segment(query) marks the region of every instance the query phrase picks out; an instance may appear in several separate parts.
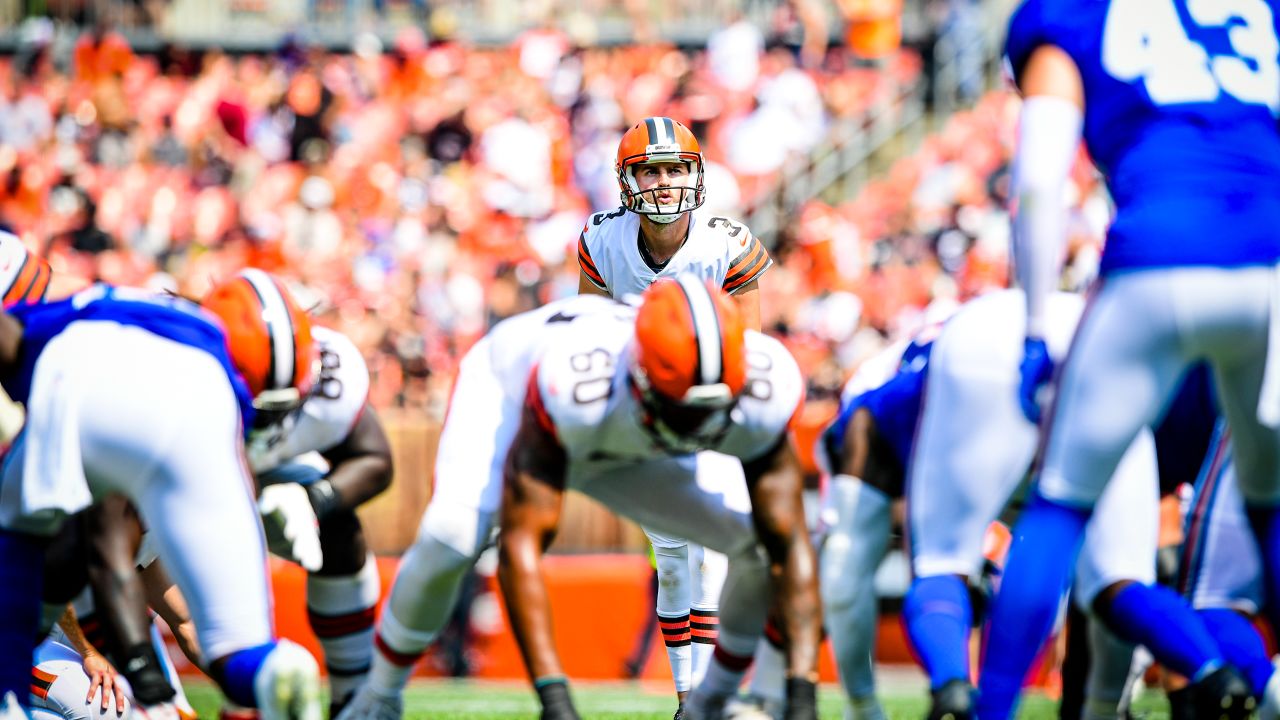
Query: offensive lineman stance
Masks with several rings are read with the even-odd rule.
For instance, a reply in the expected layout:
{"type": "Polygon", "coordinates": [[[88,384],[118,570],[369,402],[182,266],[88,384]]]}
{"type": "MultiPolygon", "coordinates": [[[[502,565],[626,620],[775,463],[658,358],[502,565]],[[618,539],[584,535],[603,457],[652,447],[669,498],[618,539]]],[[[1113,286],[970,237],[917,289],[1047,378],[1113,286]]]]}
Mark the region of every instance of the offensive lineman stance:
{"type": "Polygon", "coordinates": [[[556,533],[564,490],[573,487],[638,522],[724,552],[730,558],[720,634],[707,674],[689,696],[684,712],[692,720],[718,717],[727,699],[735,693],[760,636],[768,608],[770,576],[757,544],[763,544],[770,561],[781,568],[776,590],[789,645],[788,718],[815,718],[816,655],[820,633],[815,561],[804,522],[799,465],[786,437],[788,428],[803,399],[803,383],[793,359],[773,338],[746,331],[729,299],[688,274],[658,281],[646,292],[634,323],[617,323],[545,350],[531,375],[518,430],[505,467],[500,574],[512,625],[547,719],[577,718],[552,640],[539,558],[556,533]],[[740,458],[746,481],[732,472],[740,458]]]}

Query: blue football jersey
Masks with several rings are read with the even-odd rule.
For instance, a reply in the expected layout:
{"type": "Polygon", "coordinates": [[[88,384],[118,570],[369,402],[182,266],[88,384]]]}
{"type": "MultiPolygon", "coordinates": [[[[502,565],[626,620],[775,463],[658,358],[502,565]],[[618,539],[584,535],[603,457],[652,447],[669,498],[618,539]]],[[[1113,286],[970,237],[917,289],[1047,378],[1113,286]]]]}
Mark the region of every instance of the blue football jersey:
{"type": "Polygon", "coordinates": [[[233,366],[222,327],[215,318],[194,303],[183,299],[136,290],[96,285],[67,299],[51,303],[17,306],[6,311],[25,326],[18,367],[10,374],[0,379],[0,383],[13,400],[24,403],[28,401],[36,363],[47,344],[71,324],[78,321],[102,321],[137,327],[156,335],[207,352],[221,364],[234,390],[245,430],[251,429],[255,411],[248,386],[233,366]]]}
{"type": "Polygon", "coordinates": [[[1280,256],[1280,142],[1275,121],[1280,108],[1280,49],[1277,0],[1026,0],[1012,16],[1005,49],[1016,79],[1035,48],[1054,45],[1070,55],[1082,75],[1085,97],[1084,140],[1093,159],[1104,173],[1117,209],[1108,234],[1101,271],[1192,265],[1236,266],[1274,263],[1280,256]]]}
{"type": "Polygon", "coordinates": [[[838,467],[838,460],[849,423],[857,409],[865,407],[875,420],[877,432],[886,440],[901,464],[905,468],[912,451],[916,427],[920,414],[932,345],[932,341],[925,343],[912,343],[904,353],[902,363],[893,377],[882,385],[853,397],[843,404],[836,418],[824,433],[823,441],[833,468],[838,467]]]}

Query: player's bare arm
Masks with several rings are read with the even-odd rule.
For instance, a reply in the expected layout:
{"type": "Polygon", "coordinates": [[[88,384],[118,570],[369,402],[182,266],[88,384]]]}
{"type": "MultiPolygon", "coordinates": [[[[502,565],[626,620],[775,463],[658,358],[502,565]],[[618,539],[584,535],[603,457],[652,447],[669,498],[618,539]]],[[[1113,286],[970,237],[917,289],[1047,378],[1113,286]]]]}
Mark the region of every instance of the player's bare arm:
{"type": "Polygon", "coordinates": [[[759,288],[759,280],[753,280],[733,294],[732,298],[738,308],[745,327],[752,330],[761,331],[761,312],[759,288]]]}
{"type": "Polygon", "coordinates": [[[140,705],[147,706],[169,701],[175,693],[163,672],[163,667],[151,643],[149,618],[146,605],[146,590],[134,564],[142,533],[141,522],[133,505],[121,495],[110,495],[85,512],[85,521],[88,540],[88,575],[107,628],[109,641],[114,641],[120,664],[140,705]]]}
{"type": "Polygon", "coordinates": [[[125,708],[125,694],[123,686],[118,682],[116,670],[86,638],[72,606],[68,605],[64,613],[58,620],[58,625],[63,631],[73,649],[81,655],[85,673],[90,679],[89,691],[85,699],[85,703],[92,703],[101,687],[100,704],[104,712],[110,708],[113,699],[117,708],[125,708]]]}
{"type": "Polygon", "coordinates": [[[564,674],[554,646],[548,597],[540,566],[542,556],[554,538],[560,517],[567,461],[564,451],[548,429],[541,425],[534,408],[527,406],[505,467],[502,509],[499,576],[510,622],[527,669],[543,701],[543,718],[576,718],[564,681],[564,674]]]}
{"type": "Polygon", "coordinates": [[[204,657],[198,642],[197,632],[185,598],[165,569],[162,562],[158,559],[139,571],[146,592],[148,605],[164,620],[172,632],[182,652],[195,667],[204,668],[204,657]]]}
{"type": "Polygon", "coordinates": [[[803,476],[799,461],[785,436],[762,458],[743,464],[751,496],[753,517],[758,535],[773,564],[779,568],[777,598],[789,644],[788,665],[790,677],[816,683],[818,649],[821,638],[821,607],[818,593],[816,556],[805,524],[802,500],[803,476]]]}
{"type": "Polygon", "coordinates": [[[580,270],[579,288],[578,292],[580,295],[587,294],[591,294],[609,297],[610,295],[606,289],[601,288],[588,278],[585,271],[580,270]]]}
{"type": "Polygon", "coordinates": [[[366,404],[354,427],[343,442],[322,454],[332,467],[325,479],[332,491],[334,507],[352,510],[388,489],[393,475],[393,461],[391,447],[383,428],[372,407],[366,404]]]}

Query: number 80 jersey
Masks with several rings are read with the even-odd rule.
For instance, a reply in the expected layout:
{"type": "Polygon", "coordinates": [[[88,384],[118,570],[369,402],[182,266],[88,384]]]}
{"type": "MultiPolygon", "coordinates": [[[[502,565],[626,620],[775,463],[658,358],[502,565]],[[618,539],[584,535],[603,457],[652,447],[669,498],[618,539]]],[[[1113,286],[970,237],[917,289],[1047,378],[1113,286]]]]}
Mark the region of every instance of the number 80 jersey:
{"type": "MultiPolygon", "coordinates": [[[[577,334],[548,348],[539,359],[526,401],[544,428],[557,438],[571,462],[646,462],[664,455],[641,424],[643,413],[629,382],[634,323],[625,321],[606,327],[597,326],[592,334],[577,334]]],[[[795,360],[778,340],[749,329],[745,338],[747,366],[746,383],[735,408],[731,412],[729,426],[713,447],[704,448],[736,457],[746,462],[762,456],[784,439],[804,399],[804,382],[795,360]]]]}
{"type": "Polygon", "coordinates": [[[583,274],[595,285],[615,298],[642,293],[658,278],[690,273],[711,281],[728,293],[734,294],[762,276],[772,266],[772,259],[761,243],[744,224],[724,217],[711,217],[692,211],[688,236],[683,246],[663,265],[654,264],[641,244],[639,215],[620,207],[613,212],[593,214],[584,227],[578,245],[578,261],[583,274]]]}
{"type": "Polygon", "coordinates": [[[1280,141],[1275,120],[1280,108],[1280,42],[1277,30],[1277,0],[1025,0],[1011,20],[1005,51],[1017,80],[1037,47],[1053,45],[1069,54],[1082,75],[1085,100],[1084,137],[1091,156],[1106,176],[1117,214],[1109,231],[1101,269],[1105,273],[1121,269],[1199,265],[1234,266],[1272,263],[1280,257],[1280,141]]]}

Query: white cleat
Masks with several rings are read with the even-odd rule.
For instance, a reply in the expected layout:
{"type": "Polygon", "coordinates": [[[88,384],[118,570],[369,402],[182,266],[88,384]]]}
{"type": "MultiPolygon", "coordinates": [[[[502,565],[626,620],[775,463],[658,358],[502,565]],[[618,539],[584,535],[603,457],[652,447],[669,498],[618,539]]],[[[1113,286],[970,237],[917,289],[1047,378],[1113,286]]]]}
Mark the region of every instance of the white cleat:
{"type": "Polygon", "coordinates": [[[1273,672],[1263,692],[1258,709],[1258,720],[1280,720],[1280,659],[1275,659],[1273,663],[1273,672]]]}
{"type": "Polygon", "coordinates": [[[253,681],[261,720],[322,720],[320,696],[319,668],[315,659],[302,647],[288,640],[282,639],[266,658],[253,681]]]}
{"type": "Polygon", "coordinates": [[[335,720],[400,720],[403,716],[403,701],[400,695],[391,696],[383,695],[374,691],[366,684],[358,689],[335,720]]]}
{"type": "Polygon", "coordinates": [[[724,720],[782,720],[785,710],[785,702],[767,699],[753,694],[741,697],[733,698],[725,703],[723,714],[724,720]]]}
{"type": "Polygon", "coordinates": [[[684,706],[683,720],[725,720],[726,716],[725,709],[730,697],[701,692],[695,689],[687,697],[684,706]]]}
{"type": "Polygon", "coordinates": [[[0,720],[29,720],[29,716],[20,704],[16,696],[11,691],[4,696],[3,703],[0,703],[0,720]]]}

